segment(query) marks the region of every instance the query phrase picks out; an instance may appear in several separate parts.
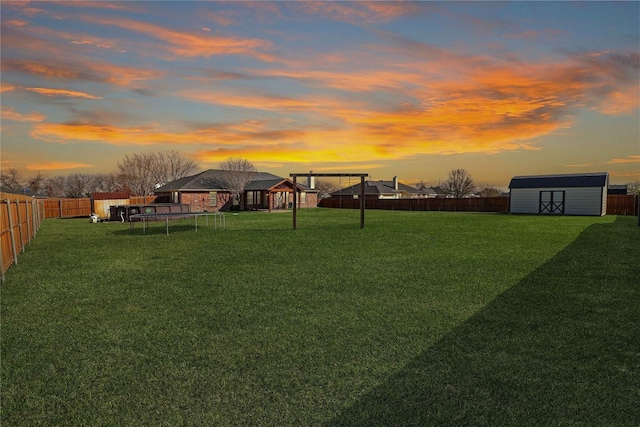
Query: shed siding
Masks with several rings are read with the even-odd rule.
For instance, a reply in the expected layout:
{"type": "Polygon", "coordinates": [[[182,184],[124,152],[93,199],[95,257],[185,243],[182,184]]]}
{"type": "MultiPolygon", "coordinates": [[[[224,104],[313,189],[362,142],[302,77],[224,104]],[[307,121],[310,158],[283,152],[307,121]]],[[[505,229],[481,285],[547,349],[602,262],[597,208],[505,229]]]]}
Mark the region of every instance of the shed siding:
{"type": "Polygon", "coordinates": [[[564,206],[564,213],[568,215],[587,215],[600,216],[606,214],[606,193],[602,187],[576,187],[560,188],[557,187],[553,188],[515,188],[511,190],[510,213],[516,213],[535,214],[539,213],[540,191],[565,191],[564,206]]]}
{"type": "Polygon", "coordinates": [[[521,189],[512,189],[510,197],[510,213],[531,214],[537,214],[539,211],[539,189],[532,188],[532,189],[525,188],[521,189]]]}
{"type": "Polygon", "coordinates": [[[585,188],[567,188],[565,195],[565,214],[572,215],[583,215],[602,216],[602,187],[587,187],[585,188]]]}

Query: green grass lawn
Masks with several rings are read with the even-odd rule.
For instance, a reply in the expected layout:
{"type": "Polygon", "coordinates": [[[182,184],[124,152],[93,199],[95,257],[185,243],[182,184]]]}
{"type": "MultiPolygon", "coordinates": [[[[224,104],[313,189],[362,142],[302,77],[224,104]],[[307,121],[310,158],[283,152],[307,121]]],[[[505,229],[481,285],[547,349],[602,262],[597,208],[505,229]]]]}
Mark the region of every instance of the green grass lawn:
{"type": "Polygon", "coordinates": [[[317,209],[300,213],[297,230],[292,230],[291,215],[248,212],[228,216],[225,230],[199,224],[198,231],[186,220],[171,223],[168,237],[163,223],[152,224],[144,236],[139,225],[132,231],[123,223],[90,224],[87,219],[48,220],[8,274],[1,290],[1,425],[130,425],[295,426],[574,425],[637,425],[640,418],[640,228],[633,217],[552,217],[424,212],[367,211],[366,229],[359,229],[359,211],[317,209]]]}

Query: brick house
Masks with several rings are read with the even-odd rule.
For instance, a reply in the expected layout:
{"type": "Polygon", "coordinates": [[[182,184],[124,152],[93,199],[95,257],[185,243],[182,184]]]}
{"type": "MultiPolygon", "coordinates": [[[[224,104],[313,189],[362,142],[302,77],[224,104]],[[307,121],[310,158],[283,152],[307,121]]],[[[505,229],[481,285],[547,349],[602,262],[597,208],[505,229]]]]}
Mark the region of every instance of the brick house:
{"type": "MultiPolygon", "coordinates": [[[[232,194],[226,186],[224,176],[233,172],[211,169],[200,173],[173,181],[155,189],[156,202],[189,204],[192,212],[213,211],[230,211],[234,205],[232,194]]],[[[293,181],[265,172],[256,172],[251,180],[246,186],[237,209],[244,210],[255,210],[262,209],[267,210],[284,209],[291,208],[293,201],[293,181]]],[[[310,186],[297,183],[298,189],[298,205],[302,208],[317,206],[317,191],[310,180],[310,186]]]]}

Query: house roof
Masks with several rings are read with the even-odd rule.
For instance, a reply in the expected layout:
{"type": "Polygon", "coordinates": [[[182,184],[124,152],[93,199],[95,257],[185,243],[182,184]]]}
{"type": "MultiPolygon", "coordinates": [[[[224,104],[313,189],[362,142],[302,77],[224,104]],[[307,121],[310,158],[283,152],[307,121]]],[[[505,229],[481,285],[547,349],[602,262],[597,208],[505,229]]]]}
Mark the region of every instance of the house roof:
{"type": "MultiPolygon", "coordinates": [[[[390,195],[404,192],[412,194],[427,194],[427,192],[419,190],[416,188],[398,182],[398,189],[394,189],[394,181],[381,181],[365,181],[365,195],[390,195]]],[[[359,183],[331,193],[332,196],[356,195],[361,193],[361,185],[359,183]]]]}
{"type": "MultiPolygon", "coordinates": [[[[166,184],[156,189],[155,193],[177,191],[226,191],[228,188],[223,177],[230,172],[223,170],[210,169],[203,172],[190,176],[181,178],[166,184]]],[[[250,182],[246,185],[245,190],[250,191],[266,191],[284,182],[288,182],[290,180],[265,172],[256,172],[250,182]]],[[[305,186],[299,185],[300,188],[305,189],[305,186]]]]}
{"type": "Polygon", "coordinates": [[[608,172],[599,172],[597,173],[573,174],[543,175],[531,176],[517,176],[513,178],[510,183],[509,188],[548,188],[571,187],[606,187],[608,182],[608,172]]]}

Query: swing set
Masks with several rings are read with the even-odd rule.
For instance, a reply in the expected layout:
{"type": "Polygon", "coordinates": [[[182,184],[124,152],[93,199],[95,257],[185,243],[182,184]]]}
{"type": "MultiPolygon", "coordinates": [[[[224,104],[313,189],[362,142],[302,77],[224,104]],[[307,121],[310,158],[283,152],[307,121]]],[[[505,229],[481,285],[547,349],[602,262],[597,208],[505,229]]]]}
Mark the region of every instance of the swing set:
{"type": "Polygon", "coordinates": [[[297,184],[297,177],[305,177],[309,178],[314,177],[337,177],[341,179],[343,177],[360,177],[360,228],[363,229],[365,224],[365,179],[369,175],[365,173],[311,173],[293,173],[289,175],[293,180],[294,195],[293,200],[293,229],[297,229],[297,218],[298,204],[299,190],[297,184]]]}

